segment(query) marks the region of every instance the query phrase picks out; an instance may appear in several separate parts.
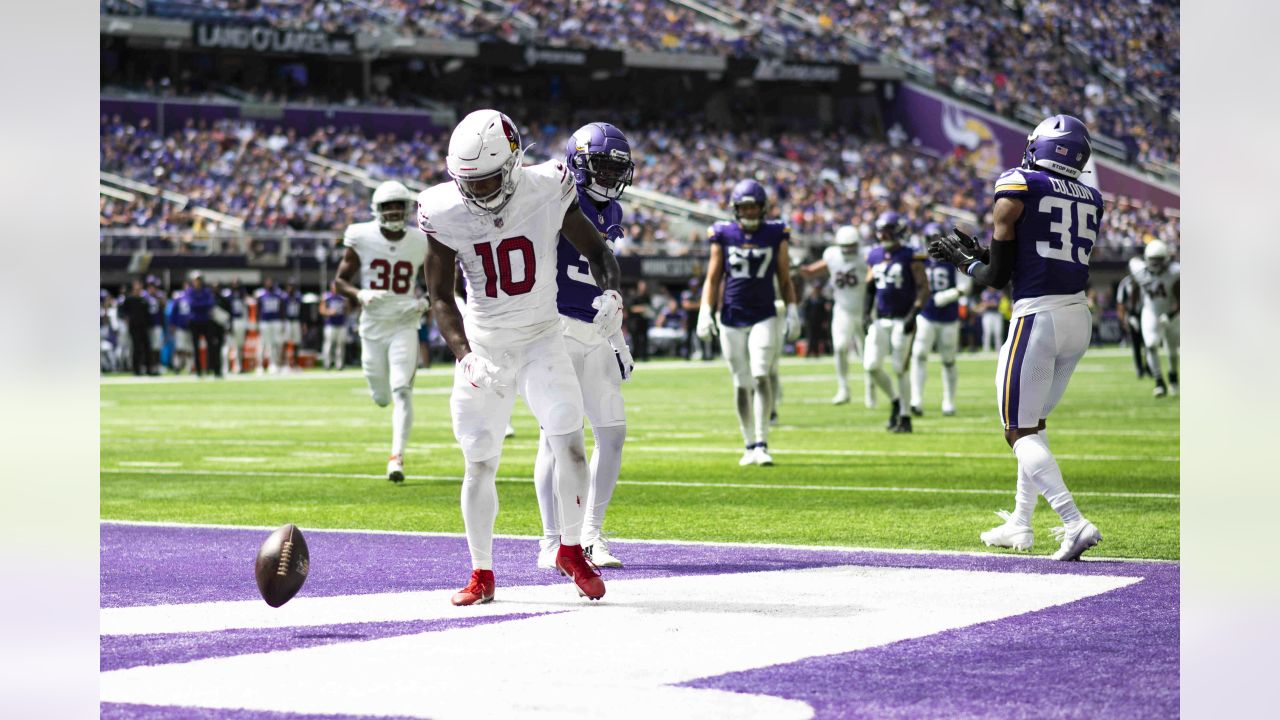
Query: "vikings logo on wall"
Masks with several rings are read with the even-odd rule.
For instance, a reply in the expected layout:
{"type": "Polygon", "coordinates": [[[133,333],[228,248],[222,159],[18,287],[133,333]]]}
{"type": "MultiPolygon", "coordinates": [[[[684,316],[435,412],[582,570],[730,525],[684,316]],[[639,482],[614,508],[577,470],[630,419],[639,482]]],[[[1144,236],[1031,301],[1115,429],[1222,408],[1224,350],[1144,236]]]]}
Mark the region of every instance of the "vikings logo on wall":
{"type": "Polygon", "coordinates": [[[1000,142],[993,128],[985,121],[977,117],[965,114],[960,106],[945,102],[941,118],[943,133],[953,145],[963,147],[971,153],[980,176],[996,176],[1006,168],[1002,158],[1000,142]]]}

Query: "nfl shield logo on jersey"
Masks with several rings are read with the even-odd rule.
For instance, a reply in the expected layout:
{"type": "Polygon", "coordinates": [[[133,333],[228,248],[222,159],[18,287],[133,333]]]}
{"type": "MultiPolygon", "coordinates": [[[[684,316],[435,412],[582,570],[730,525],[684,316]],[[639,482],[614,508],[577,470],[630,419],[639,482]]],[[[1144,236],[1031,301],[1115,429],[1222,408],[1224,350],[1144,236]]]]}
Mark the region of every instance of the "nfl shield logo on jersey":
{"type": "Polygon", "coordinates": [[[502,228],[504,224],[503,218],[499,217],[493,220],[494,226],[498,228],[502,228]]]}

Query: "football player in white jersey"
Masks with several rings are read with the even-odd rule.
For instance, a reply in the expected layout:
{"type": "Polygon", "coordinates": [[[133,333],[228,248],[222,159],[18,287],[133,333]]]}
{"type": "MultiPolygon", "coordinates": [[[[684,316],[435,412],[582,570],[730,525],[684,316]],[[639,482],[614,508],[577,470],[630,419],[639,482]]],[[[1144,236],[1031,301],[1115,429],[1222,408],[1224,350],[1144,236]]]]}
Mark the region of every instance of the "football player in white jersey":
{"type": "Polygon", "coordinates": [[[1141,325],[1148,367],[1156,382],[1153,392],[1155,397],[1165,397],[1171,388],[1175,395],[1178,391],[1178,369],[1180,338],[1180,271],[1171,265],[1170,251],[1166,243],[1160,240],[1153,240],[1147,246],[1144,253],[1146,268],[1136,277],[1142,293],[1141,325]],[[1162,371],[1159,350],[1163,344],[1169,360],[1168,387],[1162,371]]]}
{"type": "Polygon", "coordinates": [[[455,606],[485,603],[494,597],[492,540],[498,505],[496,479],[506,428],[517,393],[522,396],[541,427],[555,458],[554,480],[562,527],[555,566],[573,579],[581,595],[597,600],[605,593],[604,581],[586,560],[581,546],[589,477],[582,433],[584,409],[579,381],[564,343],[557,305],[557,247],[562,234],[588,262],[590,272],[602,291],[592,323],[600,337],[612,337],[622,324],[618,263],[589,219],[581,212],[573,172],[560,160],[524,168],[522,139],[512,119],[495,110],[478,110],[466,116],[452,132],[446,163],[453,181],[436,185],[419,194],[419,227],[429,236],[428,285],[432,288],[453,288],[456,265],[460,263],[467,285],[466,321],[449,291],[436,292],[431,305],[440,330],[458,360],[450,403],[453,427],[465,460],[461,505],[473,570],[469,583],[450,599],[455,606]]]}
{"type": "MultiPolygon", "coordinates": [[[[833,291],[834,305],[831,325],[837,384],[837,392],[832,401],[836,406],[850,402],[848,382],[849,352],[860,362],[862,357],[862,342],[865,332],[863,321],[865,294],[862,284],[868,272],[866,263],[860,248],[860,233],[854,226],[846,225],[837,230],[834,244],[825,249],[821,259],[804,267],[802,273],[809,276],[825,272],[829,275],[833,291]]],[[[866,384],[869,388],[872,384],[867,380],[866,384]]]]}
{"type": "Polygon", "coordinates": [[[419,229],[405,224],[414,203],[413,194],[399,182],[387,181],[375,188],[371,208],[376,220],[350,225],[344,233],[343,243],[346,248],[335,278],[335,290],[362,307],[359,328],[362,349],[361,363],[374,402],[380,407],[393,406],[392,446],[387,466],[387,479],[398,483],[404,481],[404,454],[413,420],[412,393],[418,354],[417,330],[420,318],[428,305],[427,298],[415,298],[414,283],[427,257],[428,237],[419,229]]]}

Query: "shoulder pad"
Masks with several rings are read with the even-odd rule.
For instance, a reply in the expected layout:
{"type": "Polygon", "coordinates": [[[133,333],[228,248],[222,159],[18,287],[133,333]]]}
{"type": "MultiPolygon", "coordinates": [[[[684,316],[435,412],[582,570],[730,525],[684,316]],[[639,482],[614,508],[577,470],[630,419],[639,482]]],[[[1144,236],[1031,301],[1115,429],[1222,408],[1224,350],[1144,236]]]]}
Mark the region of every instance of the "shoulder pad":
{"type": "Polygon", "coordinates": [[[1028,182],[1026,177],[1021,169],[1010,169],[1002,173],[995,183],[995,192],[1010,191],[1026,191],[1028,188],[1028,182]]]}

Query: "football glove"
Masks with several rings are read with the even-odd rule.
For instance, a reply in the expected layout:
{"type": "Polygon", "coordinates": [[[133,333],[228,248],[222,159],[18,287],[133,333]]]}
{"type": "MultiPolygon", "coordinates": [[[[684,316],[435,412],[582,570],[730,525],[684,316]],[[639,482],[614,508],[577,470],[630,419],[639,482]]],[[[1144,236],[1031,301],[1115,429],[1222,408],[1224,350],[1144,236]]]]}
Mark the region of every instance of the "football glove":
{"type": "Polygon", "coordinates": [[[633,373],[634,367],[634,360],[624,337],[620,331],[609,338],[609,342],[614,351],[623,383],[629,380],[633,373]]]}
{"type": "Polygon", "coordinates": [[[699,312],[695,333],[698,338],[704,342],[710,341],[711,337],[718,334],[717,319],[714,312],[708,306],[704,305],[699,312]]]}
{"type": "Polygon", "coordinates": [[[787,304],[786,309],[784,332],[784,337],[787,342],[793,342],[797,340],[801,333],[801,323],[796,304],[787,304]]]}
{"type": "Polygon", "coordinates": [[[983,248],[973,238],[954,227],[952,235],[934,239],[927,247],[929,254],[937,260],[949,262],[967,273],[969,266],[988,256],[983,248]]]}
{"type": "Polygon", "coordinates": [[[510,383],[500,368],[488,359],[478,355],[474,352],[470,352],[461,360],[464,376],[472,386],[495,394],[499,397],[505,397],[505,392],[510,383]]]}
{"type": "Polygon", "coordinates": [[[913,310],[903,319],[903,334],[911,334],[915,332],[916,328],[916,323],[917,313],[913,310]]]}
{"type": "Polygon", "coordinates": [[[601,337],[609,338],[620,331],[623,322],[622,299],[618,292],[610,289],[605,291],[592,301],[592,307],[598,311],[593,319],[597,332],[601,337]]]}
{"type": "Polygon", "coordinates": [[[388,291],[384,290],[375,290],[366,288],[358,291],[357,296],[362,306],[367,308],[375,305],[388,295],[388,291]]]}

